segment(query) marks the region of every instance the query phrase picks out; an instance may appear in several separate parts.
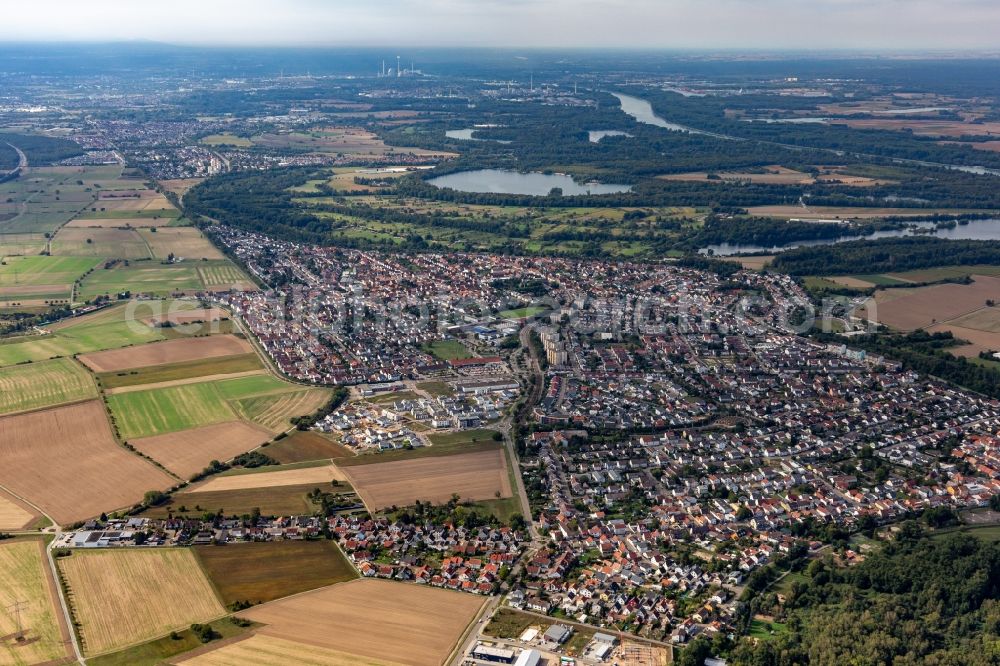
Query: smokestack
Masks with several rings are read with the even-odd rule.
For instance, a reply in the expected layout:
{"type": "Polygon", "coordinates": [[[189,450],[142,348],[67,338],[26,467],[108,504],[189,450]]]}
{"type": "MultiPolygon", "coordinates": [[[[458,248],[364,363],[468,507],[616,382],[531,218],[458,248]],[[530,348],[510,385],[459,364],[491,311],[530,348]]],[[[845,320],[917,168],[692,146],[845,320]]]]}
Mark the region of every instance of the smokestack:
{"type": "Polygon", "coordinates": [[[397,66],[396,70],[397,74],[397,78],[401,76],[400,60],[400,56],[397,56],[397,66]]]}

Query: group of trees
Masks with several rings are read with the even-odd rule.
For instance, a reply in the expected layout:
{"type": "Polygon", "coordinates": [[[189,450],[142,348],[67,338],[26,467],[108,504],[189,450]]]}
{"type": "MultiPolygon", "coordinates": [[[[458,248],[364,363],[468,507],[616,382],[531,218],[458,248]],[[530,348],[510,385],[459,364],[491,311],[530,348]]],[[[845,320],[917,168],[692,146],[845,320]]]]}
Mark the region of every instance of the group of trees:
{"type": "Polygon", "coordinates": [[[776,604],[773,594],[755,594],[748,604],[747,613],[771,612],[787,629],[759,642],[743,641],[729,652],[729,662],[737,666],[791,666],[799,664],[933,664],[939,666],[976,666],[996,663],[1000,656],[1000,544],[964,534],[925,536],[915,523],[906,523],[895,541],[872,553],[861,564],[846,569],[818,559],[810,564],[804,582],[793,582],[784,604],[776,604]]]}
{"type": "MultiPolygon", "coordinates": [[[[0,146],[8,148],[7,144],[12,144],[24,152],[31,166],[38,166],[49,165],[62,160],[80,155],[84,152],[79,144],[69,140],[38,135],[0,133],[0,146]]],[[[0,148],[0,171],[8,170],[17,166],[17,156],[15,151],[14,161],[8,169],[4,169],[2,165],[10,159],[0,148]]]]}
{"type": "Polygon", "coordinates": [[[831,245],[795,248],[782,253],[772,261],[772,268],[796,276],[817,275],[839,275],[857,273],[871,274],[887,272],[898,272],[946,265],[971,265],[996,263],[1000,253],[1000,241],[948,240],[923,236],[880,239],[868,241],[853,241],[831,245]]]}

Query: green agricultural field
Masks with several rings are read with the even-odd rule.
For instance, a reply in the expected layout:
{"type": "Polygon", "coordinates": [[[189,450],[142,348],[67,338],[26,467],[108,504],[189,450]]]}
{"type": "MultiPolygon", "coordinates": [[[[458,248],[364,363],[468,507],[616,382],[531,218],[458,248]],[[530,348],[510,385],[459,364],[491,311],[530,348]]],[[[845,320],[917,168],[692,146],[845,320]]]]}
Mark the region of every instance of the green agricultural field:
{"type": "Polygon", "coordinates": [[[0,264],[0,288],[21,285],[45,285],[70,283],[98,265],[99,260],[85,257],[23,256],[21,257],[5,257],[0,264]]]}
{"type": "MultiPolygon", "coordinates": [[[[203,382],[146,390],[118,393],[108,396],[108,402],[123,438],[128,439],[149,436],[235,420],[242,416],[248,420],[262,422],[258,414],[246,414],[243,407],[243,401],[266,396],[266,402],[286,406],[285,397],[296,396],[303,392],[300,388],[268,375],[254,375],[241,378],[203,382]]],[[[270,415],[277,419],[312,413],[323,400],[321,396],[311,409],[304,409],[301,413],[293,408],[283,412],[279,409],[270,415]]],[[[276,409],[269,404],[261,407],[261,412],[276,409]]]]}
{"type": "Polygon", "coordinates": [[[88,316],[63,326],[57,327],[50,333],[43,335],[32,335],[6,339],[0,342],[0,367],[31,361],[39,361],[51,358],[116,348],[166,339],[163,329],[154,329],[140,323],[124,321],[125,307],[117,307],[102,313],[99,317],[88,316]]]}
{"type": "Polygon", "coordinates": [[[102,387],[106,389],[134,386],[206,376],[238,373],[264,369],[261,361],[255,353],[249,353],[231,356],[160,365],[119,372],[108,372],[97,375],[102,387]]]}
{"type": "Polygon", "coordinates": [[[888,286],[906,284],[906,282],[883,274],[860,274],[856,275],[851,275],[850,277],[867,282],[868,282],[877,286],[888,286]]]}
{"type": "Polygon", "coordinates": [[[269,375],[259,375],[248,377],[226,380],[218,382],[219,392],[223,399],[230,400],[237,400],[272,394],[301,390],[301,387],[293,385],[269,375]]]}
{"type": "Polygon", "coordinates": [[[211,261],[209,262],[199,262],[198,267],[198,274],[202,282],[206,287],[219,286],[242,285],[246,284],[250,282],[247,276],[236,266],[226,261],[211,261]]]}
{"type": "Polygon", "coordinates": [[[474,356],[463,344],[456,340],[442,340],[435,341],[424,346],[424,350],[437,358],[444,360],[451,360],[471,358],[474,356]]]}
{"type": "Polygon", "coordinates": [[[108,403],[118,425],[121,436],[125,439],[130,439],[155,435],[235,420],[236,415],[219,393],[218,385],[214,381],[180,386],[118,394],[108,396],[108,403]]]}
{"type": "Polygon", "coordinates": [[[196,264],[194,262],[168,265],[153,261],[133,261],[127,266],[119,264],[110,269],[99,268],[89,275],[83,282],[78,295],[80,300],[88,300],[101,295],[111,296],[128,290],[134,294],[143,293],[155,295],[169,295],[175,292],[202,290],[203,284],[198,273],[196,264]]]}
{"type": "Polygon", "coordinates": [[[282,541],[198,547],[193,550],[211,580],[224,604],[229,605],[239,601],[260,603],[357,578],[357,573],[333,541],[282,541]]]}
{"type": "Polygon", "coordinates": [[[38,361],[58,357],[122,347],[134,344],[163,340],[164,336],[155,329],[120,322],[101,325],[82,327],[49,335],[34,335],[8,339],[0,344],[0,367],[31,361],[38,361]]]}
{"type": "Polygon", "coordinates": [[[87,371],[75,361],[70,359],[60,359],[51,361],[12,366],[0,370],[0,413],[4,414],[47,407],[97,396],[97,389],[93,379],[87,371]]]}

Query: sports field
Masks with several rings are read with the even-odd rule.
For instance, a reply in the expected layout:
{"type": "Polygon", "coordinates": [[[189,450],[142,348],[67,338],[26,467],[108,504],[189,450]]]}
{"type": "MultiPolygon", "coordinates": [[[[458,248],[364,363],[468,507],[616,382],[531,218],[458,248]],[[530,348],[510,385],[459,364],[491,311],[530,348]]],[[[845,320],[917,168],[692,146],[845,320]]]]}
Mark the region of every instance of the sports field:
{"type": "Polygon", "coordinates": [[[0,540],[0,663],[18,666],[51,662],[67,657],[69,634],[57,610],[56,588],[48,567],[44,560],[44,543],[38,539],[0,540]],[[13,637],[17,630],[17,619],[12,609],[15,603],[19,603],[21,625],[24,630],[25,643],[18,645],[13,637]]]}
{"type": "Polygon", "coordinates": [[[258,630],[258,634],[345,652],[360,657],[408,664],[412,666],[441,666],[486,600],[474,595],[403,583],[369,579],[348,582],[256,607],[241,613],[243,617],[268,625],[258,630]]]}
{"type": "Polygon", "coordinates": [[[0,370],[0,414],[5,414],[47,407],[97,396],[97,389],[93,379],[79,364],[70,359],[63,358],[54,360],[8,367],[0,370]]]}
{"type": "Polygon", "coordinates": [[[302,592],[358,578],[356,571],[333,541],[272,541],[197,547],[193,549],[225,605],[243,601],[263,603],[302,592]]]}
{"type": "Polygon", "coordinates": [[[214,592],[212,586],[190,550],[175,548],[156,549],[74,550],[72,556],[59,559],[59,566],[67,584],[74,620],[78,622],[84,650],[87,655],[99,654],[151,639],[197,622],[204,622],[222,616],[225,612],[214,592]]]}
{"type": "Polygon", "coordinates": [[[86,402],[0,418],[0,461],[0,484],[39,507],[59,524],[65,525],[139,502],[147,490],[166,490],[176,481],[148,462],[115,443],[102,402],[94,400],[86,402]]]}
{"type": "Polygon", "coordinates": [[[463,500],[486,500],[512,497],[512,491],[503,449],[495,450],[436,457],[430,457],[345,467],[343,471],[369,509],[375,511],[392,506],[409,506],[417,501],[437,503],[445,502],[457,493],[463,500]]]}

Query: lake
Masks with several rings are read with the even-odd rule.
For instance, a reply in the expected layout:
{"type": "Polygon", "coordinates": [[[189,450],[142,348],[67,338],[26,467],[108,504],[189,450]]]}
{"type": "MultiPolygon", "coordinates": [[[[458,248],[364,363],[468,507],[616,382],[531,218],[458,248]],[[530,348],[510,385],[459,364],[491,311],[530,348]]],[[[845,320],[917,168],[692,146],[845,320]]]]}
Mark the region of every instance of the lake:
{"type": "Polygon", "coordinates": [[[469,129],[449,130],[445,132],[446,137],[458,140],[473,141],[493,141],[497,143],[506,144],[512,143],[510,141],[494,139],[482,139],[474,136],[474,133],[478,130],[475,128],[467,128],[469,129]]]}
{"type": "Polygon", "coordinates": [[[629,95],[618,93],[611,93],[619,100],[622,111],[631,116],[638,122],[655,126],[673,131],[688,132],[692,132],[691,129],[681,125],[669,122],[655,114],[650,103],[646,100],[629,95]]]}
{"type": "Polygon", "coordinates": [[[459,172],[430,179],[426,182],[438,187],[455,189],[463,192],[486,193],[517,194],[540,196],[548,195],[553,188],[561,188],[564,195],[595,195],[628,192],[632,186],[623,184],[604,184],[595,182],[577,183],[571,176],[564,174],[546,174],[538,172],[522,173],[507,170],[493,169],[482,169],[471,171],[459,172]]]}
{"type": "MultiPolygon", "coordinates": [[[[706,254],[710,249],[715,256],[730,256],[738,254],[771,254],[799,247],[819,246],[858,240],[868,240],[915,235],[913,228],[896,230],[878,231],[868,236],[846,236],[830,239],[800,241],[778,246],[768,247],[753,245],[737,245],[726,243],[707,246],[698,251],[706,254]]],[[[918,234],[937,238],[953,240],[1000,240],[1000,219],[972,220],[965,224],[959,224],[953,228],[938,229],[934,234],[918,234]]],[[[934,228],[935,222],[917,222],[912,224],[921,229],[934,228]]]]}
{"type": "Polygon", "coordinates": [[[604,137],[618,137],[618,136],[631,138],[632,135],[626,132],[615,130],[598,130],[594,131],[589,131],[589,141],[592,143],[599,143],[604,137]]]}

